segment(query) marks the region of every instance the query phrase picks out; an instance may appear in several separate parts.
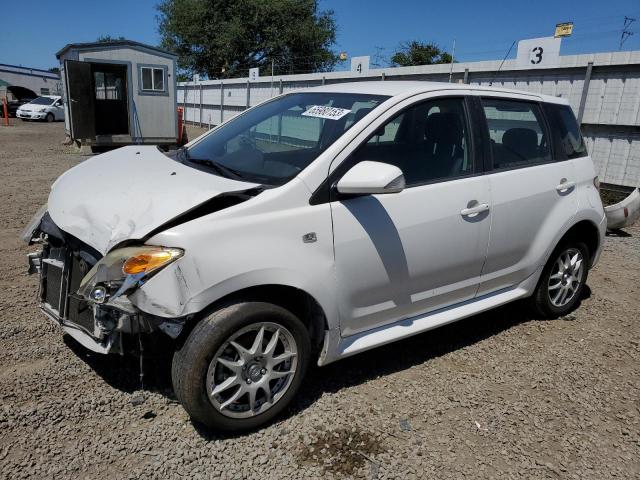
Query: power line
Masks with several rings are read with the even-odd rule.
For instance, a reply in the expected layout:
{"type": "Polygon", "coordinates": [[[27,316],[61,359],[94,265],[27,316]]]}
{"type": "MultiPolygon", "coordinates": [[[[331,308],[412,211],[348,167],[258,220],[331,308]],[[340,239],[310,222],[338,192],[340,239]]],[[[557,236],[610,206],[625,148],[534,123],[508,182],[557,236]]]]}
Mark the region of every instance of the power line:
{"type": "Polygon", "coordinates": [[[625,16],[624,19],[623,29],[621,33],[619,49],[621,50],[623,45],[628,38],[634,34],[634,32],[630,30],[630,26],[637,20],[631,17],[625,16]]]}

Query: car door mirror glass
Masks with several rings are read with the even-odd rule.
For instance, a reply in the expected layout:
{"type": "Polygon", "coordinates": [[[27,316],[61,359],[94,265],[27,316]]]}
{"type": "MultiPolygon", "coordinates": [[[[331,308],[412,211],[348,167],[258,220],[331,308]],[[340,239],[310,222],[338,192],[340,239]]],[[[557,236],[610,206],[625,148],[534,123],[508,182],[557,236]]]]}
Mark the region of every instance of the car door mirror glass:
{"type": "Polygon", "coordinates": [[[362,161],[351,168],[338,182],[336,186],[338,192],[342,194],[360,195],[373,194],[398,193],[405,188],[405,181],[403,173],[398,167],[386,163],[370,161],[362,161]]]}

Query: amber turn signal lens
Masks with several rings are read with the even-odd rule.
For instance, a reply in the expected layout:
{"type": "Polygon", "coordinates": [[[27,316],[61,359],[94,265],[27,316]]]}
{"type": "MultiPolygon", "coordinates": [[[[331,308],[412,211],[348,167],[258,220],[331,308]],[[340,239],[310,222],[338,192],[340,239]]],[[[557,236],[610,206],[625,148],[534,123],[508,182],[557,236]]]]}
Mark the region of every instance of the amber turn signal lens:
{"type": "Polygon", "coordinates": [[[158,249],[156,250],[151,250],[134,256],[127,259],[123,265],[122,269],[125,274],[133,275],[143,273],[147,273],[152,271],[169,263],[182,255],[182,251],[175,249],[158,249]]]}

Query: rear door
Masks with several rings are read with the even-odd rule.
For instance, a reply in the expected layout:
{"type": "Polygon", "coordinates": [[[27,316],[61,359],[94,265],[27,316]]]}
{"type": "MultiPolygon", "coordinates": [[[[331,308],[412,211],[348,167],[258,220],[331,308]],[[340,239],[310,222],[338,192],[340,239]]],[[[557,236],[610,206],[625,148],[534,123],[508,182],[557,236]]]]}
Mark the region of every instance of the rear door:
{"type": "Polygon", "coordinates": [[[92,86],[91,67],[91,63],[68,60],[65,60],[65,66],[67,89],[67,94],[70,117],[71,136],[75,139],[90,139],[95,137],[95,127],[94,94],[92,86]]]}
{"type": "Polygon", "coordinates": [[[553,147],[547,119],[539,102],[530,100],[484,96],[480,99],[486,120],[490,149],[490,162],[487,166],[492,208],[490,241],[478,296],[520,284],[544,264],[546,252],[558,232],[563,230],[575,214],[578,206],[575,184],[574,167],[571,160],[559,158],[553,147]]]}

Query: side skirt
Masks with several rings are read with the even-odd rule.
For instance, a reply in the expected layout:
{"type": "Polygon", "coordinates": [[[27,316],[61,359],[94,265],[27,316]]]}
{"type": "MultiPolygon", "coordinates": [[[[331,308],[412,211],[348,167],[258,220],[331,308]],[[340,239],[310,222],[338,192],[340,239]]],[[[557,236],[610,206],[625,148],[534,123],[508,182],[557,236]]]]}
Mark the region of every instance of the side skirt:
{"type": "Polygon", "coordinates": [[[514,287],[497,291],[471,300],[413,317],[347,337],[341,337],[338,330],[330,330],[326,332],[323,348],[318,363],[320,367],[343,358],[383,345],[415,335],[474,315],[531,295],[535,288],[543,267],[539,267],[536,271],[520,284],[514,287]]]}

